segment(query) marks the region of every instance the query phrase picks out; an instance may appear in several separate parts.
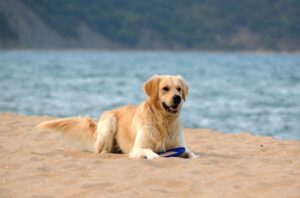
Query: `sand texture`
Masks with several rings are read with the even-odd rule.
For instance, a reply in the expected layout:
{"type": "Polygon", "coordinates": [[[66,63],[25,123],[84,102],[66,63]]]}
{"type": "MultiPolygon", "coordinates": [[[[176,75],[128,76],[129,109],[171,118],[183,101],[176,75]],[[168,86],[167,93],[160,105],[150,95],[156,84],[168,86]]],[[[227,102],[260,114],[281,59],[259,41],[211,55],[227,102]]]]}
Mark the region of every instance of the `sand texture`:
{"type": "Polygon", "coordinates": [[[91,152],[81,151],[78,147],[65,144],[57,138],[57,133],[46,131],[41,131],[34,129],[35,125],[52,117],[46,117],[22,116],[3,112],[0,117],[0,197],[123,197],[267,197],[300,197],[300,141],[280,141],[270,137],[259,137],[244,133],[224,135],[225,134],[204,129],[185,129],[187,144],[193,152],[199,155],[198,159],[164,158],[151,161],[144,159],[129,159],[127,155],[115,154],[95,154],[91,152]]]}

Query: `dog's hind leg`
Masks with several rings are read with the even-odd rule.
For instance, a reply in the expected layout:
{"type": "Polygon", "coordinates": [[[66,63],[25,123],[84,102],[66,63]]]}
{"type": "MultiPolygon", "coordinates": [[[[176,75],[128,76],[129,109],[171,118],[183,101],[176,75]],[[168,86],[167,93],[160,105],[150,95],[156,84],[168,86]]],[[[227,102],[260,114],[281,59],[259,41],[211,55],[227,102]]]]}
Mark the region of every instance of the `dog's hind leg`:
{"type": "Polygon", "coordinates": [[[95,152],[98,153],[108,153],[113,151],[114,145],[114,139],[116,134],[117,126],[117,120],[113,112],[109,111],[103,113],[97,125],[97,137],[94,147],[95,145],[95,152]]]}

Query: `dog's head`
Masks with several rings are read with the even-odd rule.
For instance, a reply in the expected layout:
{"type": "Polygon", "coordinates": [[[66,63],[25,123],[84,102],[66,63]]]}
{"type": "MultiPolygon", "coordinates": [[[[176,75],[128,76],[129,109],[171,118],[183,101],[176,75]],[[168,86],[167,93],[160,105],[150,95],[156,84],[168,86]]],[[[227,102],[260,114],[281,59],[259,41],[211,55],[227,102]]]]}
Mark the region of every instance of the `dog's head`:
{"type": "Polygon", "coordinates": [[[188,86],[184,79],[180,76],[161,75],[155,75],[150,78],[144,85],[144,89],[149,98],[147,99],[152,103],[153,103],[155,107],[162,111],[163,113],[171,115],[177,115],[180,111],[182,106],[185,101],[188,94],[188,86]]]}

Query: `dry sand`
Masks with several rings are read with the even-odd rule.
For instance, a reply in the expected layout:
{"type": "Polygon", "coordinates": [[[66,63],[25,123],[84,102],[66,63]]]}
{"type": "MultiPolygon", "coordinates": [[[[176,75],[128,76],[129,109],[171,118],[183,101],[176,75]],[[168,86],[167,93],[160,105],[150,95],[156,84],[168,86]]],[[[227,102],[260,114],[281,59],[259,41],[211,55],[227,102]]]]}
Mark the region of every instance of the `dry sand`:
{"type": "Polygon", "coordinates": [[[40,122],[50,119],[50,117],[23,116],[5,113],[0,115],[0,197],[132,197],[268,197],[300,197],[300,141],[281,141],[268,137],[253,136],[247,133],[231,134],[227,135],[204,129],[186,129],[186,139],[190,149],[199,155],[199,159],[163,158],[151,161],[144,159],[129,159],[127,155],[113,154],[95,154],[91,152],[82,151],[74,146],[66,145],[59,141],[56,133],[36,130],[34,126],[40,122]]]}

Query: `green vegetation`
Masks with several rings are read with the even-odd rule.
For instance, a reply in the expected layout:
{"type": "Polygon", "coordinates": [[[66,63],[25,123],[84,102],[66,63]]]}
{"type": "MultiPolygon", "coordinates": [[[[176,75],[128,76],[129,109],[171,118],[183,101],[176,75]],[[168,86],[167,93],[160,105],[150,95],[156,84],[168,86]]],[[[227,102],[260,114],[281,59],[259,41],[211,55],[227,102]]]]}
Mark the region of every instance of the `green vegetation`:
{"type": "Polygon", "coordinates": [[[8,41],[17,39],[18,37],[18,36],[14,31],[11,26],[7,23],[7,18],[6,20],[5,14],[4,16],[1,12],[0,14],[0,40],[8,41]]]}
{"type": "MultiPolygon", "coordinates": [[[[78,26],[82,23],[86,24],[109,39],[124,46],[132,48],[136,47],[146,33],[166,43],[178,43],[182,48],[211,49],[247,49],[251,48],[274,49],[281,49],[282,43],[289,44],[288,48],[300,48],[300,0],[261,0],[257,1],[251,0],[147,0],[45,0],[22,0],[25,4],[36,13],[51,27],[64,36],[76,38],[78,34],[76,31],[78,26]]],[[[1,16],[0,23],[2,25],[1,16]]]]}

